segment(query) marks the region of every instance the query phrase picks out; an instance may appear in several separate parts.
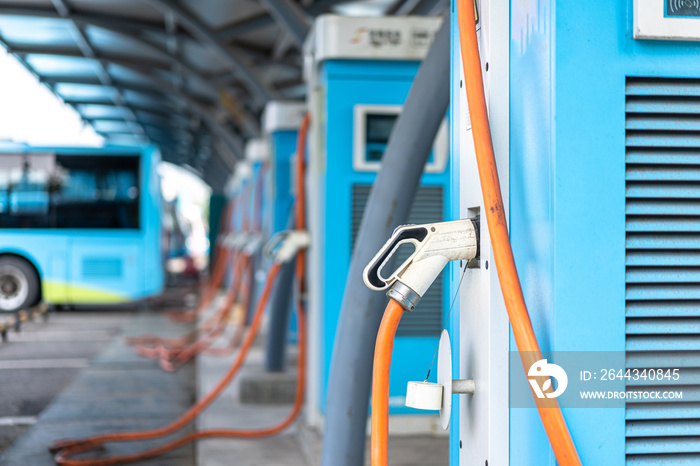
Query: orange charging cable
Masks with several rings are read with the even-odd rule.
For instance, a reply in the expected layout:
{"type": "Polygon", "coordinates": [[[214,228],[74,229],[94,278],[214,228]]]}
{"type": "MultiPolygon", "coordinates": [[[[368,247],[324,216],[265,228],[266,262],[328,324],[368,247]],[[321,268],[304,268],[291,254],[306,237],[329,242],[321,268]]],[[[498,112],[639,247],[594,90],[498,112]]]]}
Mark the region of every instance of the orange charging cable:
{"type": "Polygon", "coordinates": [[[371,459],[371,466],[388,466],[388,434],[390,371],[394,340],[396,331],[405,309],[394,300],[390,299],[383,316],[377,335],[374,354],[372,388],[371,409],[371,435],[370,439],[371,459]]]}
{"type": "MultiPolygon", "coordinates": [[[[191,322],[208,308],[216,295],[220,286],[223,281],[230,256],[230,252],[219,240],[214,247],[214,265],[211,276],[204,288],[200,301],[194,309],[184,310],[171,310],[166,313],[172,320],[180,322],[191,322]]],[[[234,201],[230,200],[224,208],[224,214],[218,228],[218,238],[222,238],[230,229],[230,224],[234,209],[234,201]]]]}
{"type": "MultiPolygon", "coordinates": [[[[274,435],[284,430],[295,421],[301,411],[305,395],[306,359],[306,345],[307,335],[304,302],[303,304],[305,268],[299,267],[299,263],[304,264],[305,250],[300,250],[297,254],[297,278],[298,296],[297,313],[299,333],[299,347],[297,391],[293,408],[289,415],[281,422],[271,428],[249,430],[241,429],[215,429],[191,433],[167,444],[153,449],[129,455],[99,459],[69,459],[74,455],[99,449],[107,442],[144,440],[162,437],[180,429],[189,423],[215,399],[231,381],[242,365],[252,345],[260,325],[273,283],[277,276],[281,267],[280,263],[274,263],[268,273],[267,279],[252,321],[236,359],[225,375],[205,398],[201,400],[176,421],[163,428],[145,431],[108,434],[100,435],[84,439],[60,441],[53,444],[49,449],[55,453],[54,461],[61,466],[108,466],[132,462],[154,457],[199,439],[219,437],[248,438],[258,438],[274,435]]],[[[305,200],[303,183],[304,171],[305,134],[311,117],[307,114],[301,124],[298,148],[297,177],[297,199],[296,203],[297,227],[305,225],[304,217],[305,209],[303,204],[305,200]]]]}
{"type": "MultiPolygon", "coordinates": [[[[463,70],[479,174],[483,194],[485,211],[496,265],[506,307],[516,342],[526,373],[533,363],[543,358],[527,310],[516,268],[510,241],[492,142],[484,91],[481,64],[476,33],[473,0],[457,0],[457,9],[463,70]]],[[[558,403],[555,398],[539,399],[533,395],[541,418],[559,466],[580,466],[581,462],[558,403]]]]}
{"type": "Polygon", "coordinates": [[[146,452],[103,459],[90,459],[70,460],[69,457],[81,452],[99,449],[105,442],[145,440],[162,437],[177,431],[186,425],[215,400],[228,385],[241,367],[252,345],[260,325],[272,286],[281,266],[275,262],[269,270],[267,281],[256,310],[255,317],[238,354],[233,364],[211,392],[191,408],[182,416],[174,422],[162,428],[143,431],[105,434],[77,440],[67,440],[56,442],[50,447],[51,451],[56,452],[55,463],[62,466],[105,466],[119,464],[144,459],[151,456],[143,456],[146,452]]]}
{"type": "MultiPolygon", "coordinates": [[[[183,350],[197,340],[198,336],[201,332],[209,333],[221,326],[231,305],[236,298],[239,286],[239,272],[240,262],[245,261],[245,257],[238,258],[240,253],[234,253],[233,260],[234,265],[233,278],[225,299],[221,307],[210,316],[200,325],[195,329],[181,336],[172,338],[161,337],[154,335],[149,335],[137,337],[133,340],[127,340],[127,343],[135,345],[136,352],[141,356],[155,358],[168,358],[178,352],[183,350]]],[[[225,254],[231,254],[227,250],[225,254]]]]}

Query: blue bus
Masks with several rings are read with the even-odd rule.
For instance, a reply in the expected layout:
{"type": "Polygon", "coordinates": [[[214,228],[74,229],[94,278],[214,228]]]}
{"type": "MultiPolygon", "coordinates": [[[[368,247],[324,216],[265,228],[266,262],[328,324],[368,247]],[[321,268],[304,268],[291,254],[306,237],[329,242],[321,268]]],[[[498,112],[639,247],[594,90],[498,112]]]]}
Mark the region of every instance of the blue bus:
{"type": "Polygon", "coordinates": [[[20,150],[0,150],[0,312],[14,312],[42,301],[51,305],[113,304],[142,299],[160,293],[164,282],[162,243],[160,179],[156,171],[161,156],[155,147],[108,147],[98,149],[48,148],[26,147],[20,150]]]}

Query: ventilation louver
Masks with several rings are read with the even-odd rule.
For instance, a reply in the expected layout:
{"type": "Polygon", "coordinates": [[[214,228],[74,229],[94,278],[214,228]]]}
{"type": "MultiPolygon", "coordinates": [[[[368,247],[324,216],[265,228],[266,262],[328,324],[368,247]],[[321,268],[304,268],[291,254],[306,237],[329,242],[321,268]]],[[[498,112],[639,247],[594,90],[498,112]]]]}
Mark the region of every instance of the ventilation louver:
{"type": "Polygon", "coordinates": [[[700,80],[647,78],[628,78],[626,84],[626,365],[631,369],[657,368],[670,369],[679,368],[681,376],[678,381],[629,381],[628,390],[642,387],[683,392],[683,399],[664,402],[626,402],[626,465],[700,465],[700,80]]]}
{"type": "MultiPolygon", "coordinates": [[[[397,336],[439,336],[442,328],[443,291],[444,281],[442,273],[422,298],[416,312],[406,313],[402,319],[397,331],[397,336]]],[[[444,196],[442,186],[420,186],[416,195],[407,223],[412,224],[434,223],[444,221],[443,213],[444,196]]],[[[351,243],[353,248],[364,210],[371,189],[371,185],[358,184],[353,186],[352,194],[351,243]]],[[[410,252],[401,248],[395,255],[387,266],[387,270],[392,270],[408,258],[410,252]]]]}

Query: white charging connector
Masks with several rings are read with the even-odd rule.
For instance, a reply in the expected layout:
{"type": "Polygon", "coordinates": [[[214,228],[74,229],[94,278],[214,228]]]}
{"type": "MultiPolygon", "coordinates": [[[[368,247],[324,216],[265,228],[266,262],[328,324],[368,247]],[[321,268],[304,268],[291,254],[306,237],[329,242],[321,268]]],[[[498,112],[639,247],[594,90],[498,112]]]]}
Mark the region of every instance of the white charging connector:
{"type": "Polygon", "coordinates": [[[389,239],[364,270],[363,277],[365,284],[371,289],[380,291],[389,288],[387,295],[399,303],[407,310],[412,311],[425,293],[450,260],[471,260],[479,255],[478,237],[478,226],[473,219],[463,219],[455,221],[417,225],[407,225],[396,228],[389,239]],[[402,244],[414,244],[416,249],[387,279],[382,276],[383,269],[402,244]]]}
{"type": "MultiPolygon", "coordinates": [[[[387,296],[397,302],[407,311],[413,311],[422,297],[447,264],[454,260],[471,260],[479,256],[479,226],[476,220],[463,219],[455,221],[429,224],[403,226],[396,228],[389,239],[364,270],[363,280],[370,289],[379,290],[389,289],[387,296]],[[387,279],[382,276],[383,269],[402,244],[414,244],[416,249],[387,279]]],[[[449,426],[453,393],[472,394],[476,391],[474,380],[452,380],[451,346],[447,332],[443,330],[438,351],[438,380],[435,384],[427,381],[408,382],[406,400],[406,406],[427,410],[440,410],[441,426],[445,429],[449,426]]]]}
{"type": "Polygon", "coordinates": [[[291,261],[296,255],[298,251],[309,247],[311,240],[309,233],[304,230],[286,230],[277,233],[268,241],[263,250],[265,256],[279,263],[285,263],[291,261]]]}

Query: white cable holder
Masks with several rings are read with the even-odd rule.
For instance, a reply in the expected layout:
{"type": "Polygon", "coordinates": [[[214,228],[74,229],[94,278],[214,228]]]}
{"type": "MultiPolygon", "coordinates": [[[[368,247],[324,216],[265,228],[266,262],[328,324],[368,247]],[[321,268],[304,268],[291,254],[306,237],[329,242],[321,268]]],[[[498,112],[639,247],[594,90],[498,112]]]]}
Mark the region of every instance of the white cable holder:
{"type": "Polygon", "coordinates": [[[423,410],[439,410],[442,429],[447,429],[450,423],[453,394],[466,394],[473,395],[476,390],[475,380],[469,379],[452,379],[452,360],[451,347],[448,332],[444,329],[441,335],[438,352],[437,383],[425,381],[421,382],[408,381],[405,406],[423,410]]]}
{"type": "Polygon", "coordinates": [[[311,242],[310,235],[306,230],[286,230],[277,233],[268,241],[263,250],[264,255],[269,258],[280,264],[290,262],[300,250],[308,248],[311,242]]]}
{"type": "MultiPolygon", "coordinates": [[[[370,289],[379,290],[389,289],[387,296],[396,301],[407,311],[413,311],[422,297],[447,264],[453,260],[471,260],[479,256],[479,225],[476,220],[464,219],[455,221],[429,224],[401,226],[394,230],[391,237],[367,266],[363,274],[363,280],[370,289]],[[401,245],[406,243],[413,244],[416,250],[387,278],[382,276],[383,269],[401,245]]],[[[451,347],[447,331],[443,329],[438,350],[438,366],[437,383],[425,381],[419,382],[408,382],[406,398],[406,406],[425,410],[439,410],[442,428],[448,429],[451,415],[452,394],[475,394],[475,380],[452,380],[451,347]]]]}
{"type": "Polygon", "coordinates": [[[450,260],[472,260],[479,256],[478,231],[478,223],[471,219],[464,219],[455,221],[417,225],[407,225],[396,228],[389,239],[363,271],[363,280],[369,288],[377,291],[389,288],[387,295],[409,311],[413,311],[422,297],[450,260]],[[416,249],[387,279],[382,275],[383,269],[402,244],[413,244],[416,249]]]}

